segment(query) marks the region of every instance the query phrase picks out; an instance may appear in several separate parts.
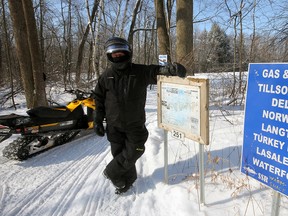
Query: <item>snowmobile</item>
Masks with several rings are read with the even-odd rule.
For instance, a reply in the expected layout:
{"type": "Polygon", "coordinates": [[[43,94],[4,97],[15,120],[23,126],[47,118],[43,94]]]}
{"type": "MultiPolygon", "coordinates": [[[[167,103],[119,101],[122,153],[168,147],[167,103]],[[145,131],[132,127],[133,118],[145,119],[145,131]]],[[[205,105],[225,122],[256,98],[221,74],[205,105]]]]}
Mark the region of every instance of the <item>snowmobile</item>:
{"type": "Polygon", "coordinates": [[[2,152],[4,157],[15,160],[24,160],[51,148],[68,142],[75,138],[93,131],[94,130],[88,130],[93,128],[93,111],[96,107],[92,94],[76,89],[78,90],[66,90],[66,92],[76,95],[76,99],[70,102],[65,106],[40,106],[27,111],[28,116],[15,114],[5,115],[0,116],[0,143],[8,138],[13,134],[19,134],[20,136],[6,146],[4,148],[2,152]]]}

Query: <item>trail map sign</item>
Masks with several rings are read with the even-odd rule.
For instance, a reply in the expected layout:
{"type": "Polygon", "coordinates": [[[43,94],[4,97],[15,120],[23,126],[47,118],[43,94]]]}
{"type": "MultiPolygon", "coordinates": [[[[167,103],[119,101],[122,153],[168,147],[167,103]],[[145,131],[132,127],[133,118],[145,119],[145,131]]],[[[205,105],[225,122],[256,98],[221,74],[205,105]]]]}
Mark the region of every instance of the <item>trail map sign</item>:
{"type": "Polygon", "coordinates": [[[288,195],[288,114],[288,64],[249,64],[249,72],[245,112],[244,133],[241,172],[246,174],[273,189],[285,195],[288,195]]]}
{"type": "Polygon", "coordinates": [[[172,136],[180,139],[186,137],[203,144],[209,144],[209,139],[208,100],[208,79],[198,78],[188,78],[184,79],[177,77],[158,76],[158,123],[159,127],[172,132],[172,136]]]}
{"type": "Polygon", "coordinates": [[[204,144],[209,144],[209,117],[208,112],[209,102],[208,98],[209,86],[209,79],[193,78],[184,78],[174,77],[158,76],[157,88],[158,90],[158,108],[157,112],[158,116],[158,126],[164,129],[164,181],[168,184],[168,131],[171,132],[172,137],[183,140],[186,137],[199,143],[199,168],[200,190],[200,200],[201,204],[205,204],[204,173],[204,144]]]}

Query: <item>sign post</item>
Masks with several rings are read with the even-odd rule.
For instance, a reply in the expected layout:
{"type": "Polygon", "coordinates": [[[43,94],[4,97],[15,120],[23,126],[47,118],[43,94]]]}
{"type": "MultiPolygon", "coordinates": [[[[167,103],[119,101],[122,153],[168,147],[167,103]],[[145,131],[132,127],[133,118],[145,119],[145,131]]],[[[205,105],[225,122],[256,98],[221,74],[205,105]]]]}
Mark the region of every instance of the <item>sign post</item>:
{"type": "MultiPolygon", "coordinates": [[[[245,112],[244,131],[243,147],[242,152],[241,172],[255,179],[276,191],[284,195],[288,196],[288,154],[288,92],[288,64],[249,64],[249,71],[246,102],[245,112]]],[[[279,212],[279,203],[280,195],[274,196],[274,205],[272,209],[273,213],[279,212]],[[278,202],[276,199],[278,196],[278,202]]]]}
{"type": "Polygon", "coordinates": [[[164,179],[165,183],[168,183],[168,146],[167,131],[171,132],[172,137],[183,141],[186,137],[199,143],[199,154],[200,162],[199,160],[200,188],[200,201],[203,205],[205,203],[204,190],[204,144],[209,145],[209,134],[208,95],[209,90],[208,85],[208,79],[194,78],[186,78],[158,76],[158,81],[157,85],[158,91],[158,126],[164,129],[164,179]]]}
{"type": "Polygon", "coordinates": [[[164,130],[164,181],[167,185],[168,183],[168,131],[164,130]]]}
{"type": "Polygon", "coordinates": [[[273,194],[273,198],[272,209],[271,216],[279,216],[280,208],[279,209],[281,198],[280,200],[281,196],[280,198],[280,193],[276,192],[275,190],[273,194]]]}

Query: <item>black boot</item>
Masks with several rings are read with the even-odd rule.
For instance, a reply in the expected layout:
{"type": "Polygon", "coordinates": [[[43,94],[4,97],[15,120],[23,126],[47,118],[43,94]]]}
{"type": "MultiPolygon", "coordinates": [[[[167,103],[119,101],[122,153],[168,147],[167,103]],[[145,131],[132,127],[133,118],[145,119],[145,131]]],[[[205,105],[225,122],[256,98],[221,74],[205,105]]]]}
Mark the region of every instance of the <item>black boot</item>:
{"type": "Polygon", "coordinates": [[[132,186],[133,185],[126,185],[124,188],[118,189],[116,187],[115,194],[118,194],[119,195],[124,193],[128,191],[132,186]]]}
{"type": "Polygon", "coordinates": [[[110,180],[116,189],[117,190],[119,190],[125,188],[126,185],[124,180],[118,179],[111,179],[107,173],[106,168],[103,172],[103,174],[106,178],[110,180]]]}
{"type": "Polygon", "coordinates": [[[122,177],[126,179],[125,183],[125,187],[120,189],[116,189],[115,192],[117,194],[122,194],[126,192],[132,187],[134,182],[136,181],[137,177],[137,173],[135,165],[122,177]]]}

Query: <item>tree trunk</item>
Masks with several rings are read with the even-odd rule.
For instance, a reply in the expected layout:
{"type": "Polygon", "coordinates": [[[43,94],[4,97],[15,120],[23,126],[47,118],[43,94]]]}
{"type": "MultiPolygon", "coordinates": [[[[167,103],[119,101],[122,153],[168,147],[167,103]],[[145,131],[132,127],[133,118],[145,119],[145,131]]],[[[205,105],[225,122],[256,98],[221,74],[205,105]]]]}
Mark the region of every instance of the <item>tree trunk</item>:
{"type": "Polygon", "coordinates": [[[42,65],[43,73],[46,74],[45,65],[45,55],[44,38],[44,17],[45,13],[44,6],[44,0],[40,0],[39,3],[40,14],[39,29],[40,46],[41,59],[42,65]]]}
{"type": "Polygon", "coordinates": [[[253,28],[251,42],[249,56],[249,62],[255,62],[255,49],[256,33],[256,23],[255,19],[256,13],[256,4],[257,6],[256,0],[254,0],[253,4],[252,19],[252,24],[253,28]]]}
{"type": "Polygon", "coordinates": [[[71,82],[71,70],[72,52],[72,27],[72,17],[71,13],[72,9],[71,0],[67,0],[68,7],[68,11],[67,13],[68,19],[64,16],[65,6],[63,6],[63,0],[61,0],[61,11],[62,19],[64,24],[63,29],[63,41],[65,41],[65,47],[63,53],[62,59],[63,65],[63,76],[65,88],[66,88],[67,82],[71,82]]]}
{"type": "Polygon", "coordinates": [[[156,0],[154,1],[155,5],[156,13],[157,26],[158,42],[159,46],[159,50],[158,54],[163,55],[167,55],[168,57],[168,62],[172,62],[171,61],[170,44],[169,35],[168,33],[166,21],[164,8],[164,4],[163,0],[156,0]]]}
{"type": "Polygon", "coordinates": [[[26,29],[26,24],[24,18],[24,14],[23,10],[22,1],[9,0],[9,6],[11,18],[12,18],[14,34],[15,34],[16,50],[19,62],[22,81],[23,83],[25,94],[27,106],[28,108],[32,108],[33,106],[34,78],[33,80],[33,77],[31,59],[30,57],[28,41],[27,39],[28,37],[26,29]]]}
{"type": "MultiPolygon", "coordinates": [[[[79,44],[78,55],[76,67],[76,84],[78,85],[80,81],[80,78],[82,70],[81,65],[82,67],[83,56],[85,41],[86,43],[90,30],[92,31],[92,23],[94,19],[98,8],[99,2],[99,0],[94,0],[93,8],[92,10],[92,14],[90,15],[89,13],[89,22],[86,27],[86,29],[81,41],[80,46],[79,44]]],[[[92,40],[93,42],[93,39],[92,40]]]]}
{"type": "Polygon", "coordinates": [[[242,67],[244,50],[243,33],[243,19],[242,12],[244,5],[243,0],[241,0],[240,5],[239,17],[240,25],[240,33],[239,50],[239,80],[238,93],[242,94],[242,67]]]}
{"type": "Polygon", "coordinates": [[[100,0],[99,10],[99,14],[97,18],[97,26],[95,28],[97,29],[95,38],[95,46],[93,47],[93,51],[94,55],[92,56],[95,58],[91,60],[94,62],[96,69],[95,73],[97,80],[100,75],[100,73],[101,63],[105,61],[101,61],[102,56],[100,51],[100,47],[99,43],[96,43],[100,41],[101,27],[102,14],[104,9],[103,7],[104,3],[104,0],[100,0]]]}
{"type": "Polygon", "coordinates": [[[126,0],[125,6],[123,11],[122,9],[123,20],[122,22],[119,36],[122,37],[124,37],[125,32],[124,30],[127,24],[127,20],[130,18],[127,16],[127,14],[129,3],[130,0],[126,0]]]}
{"type": "Polygon", "coordinates": [[[129,44],[133,45],[133,35],[134,31],[133,31],[134,29],[137,16],[138,11],[141,4],[141,0],[137,0],[137,1],[134,8],[132,18],[129,32],[128,36],[128,40],[129,44]]]}
{"type": "Polygon", "coordinates": [[[65,53],[65,63],[66,73],[68,74],[68,78],[69,82],[71,82],[71,78],[72,76],[71,72],[72,54],[72,0],[68,0],[68,15],[67,32],[67,38],[65,53]]]}
{"type": "Polygon", "coordinates": [[[3,69],[2,56],[2,41],[0,37],[0,83],[1,85],[4,80],[4,73],[3,69]]]}
{"type": "MultiPolygon", "coordinates": [[[[15,110],[16,108],[14,97],[14,89],[13,76],[11,66],[11,56],[10,51],[11,47],[9,41],[9,37],[7,29],[6,14],[5,9],[4,0],[1,0],[2,10],[3,28],[4,28],[5,36],[5,43],[4,41],[5,48],[6,52],[5,50],[7,64],[7,68],[10,79],[11,95],[12,103],[15,110]]],[[[3,79],[4,81],[3,70],[1,76],[3,79]]],[[[2,67],[1,68],[2,70],[2,67]]]]}
{"type": "Polygon", "coordinates": [[[45,88],[45,84],[43,74],[42,60],[40,51],[36,24],[33,7],[32,1],[28,0],[22,0],[23,7],[25,20],[26,22],[26,29],[28,38],[28,42],[31,59],[33,75],[34,83],[33,108],[34,107],[39,106],[43,106],[47,105],[46,95],[45,88]]]}
{"type": "Polygon", "coordinates": [[[179,62],[183,61],[184,59],[190,63],[193,63],[193,0],[191,1],[181,0],[177,0],[176,23],[177,28],[176,31],[176,60],[179,62]],[[184,58],[189,54],[189,59],[184,58]]]}
{"type": "Polygon", "coordinates": [[[233,55],[233,86],[231,92],[230,97],[234,98],[236,93],[236,61],[237,45],[237,18],[238,14],[232,14],[231,10],[227,2],[227,0],[225,0],[225,4],[229,13],[231,21],[232,19],[233,21],[234,31],[233,44],[234,48],[233,55]]]}
{"type": "Polygon", "coordinates": [[[234,98],[236,93],[236,82],[237,84],[236,77],[236,66],[237,56],[236,58],[237,50],[237,26],[236,24],[237,20],[237,16],[235,16],[234,18],[233,16],[234,24],[234,35],[233,42],[234,46],[233,57],[233,87],[231,92],[230,97],[234,98]]]}

